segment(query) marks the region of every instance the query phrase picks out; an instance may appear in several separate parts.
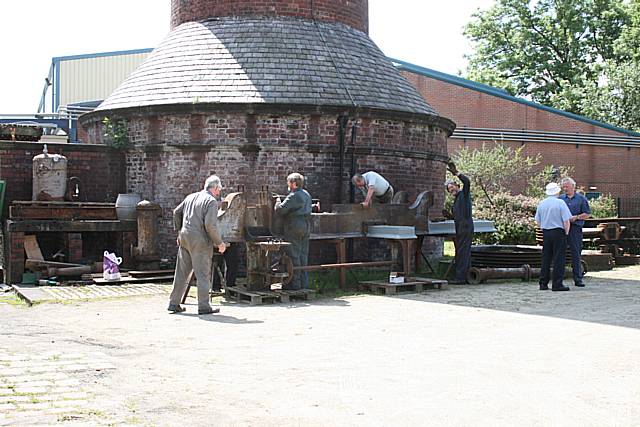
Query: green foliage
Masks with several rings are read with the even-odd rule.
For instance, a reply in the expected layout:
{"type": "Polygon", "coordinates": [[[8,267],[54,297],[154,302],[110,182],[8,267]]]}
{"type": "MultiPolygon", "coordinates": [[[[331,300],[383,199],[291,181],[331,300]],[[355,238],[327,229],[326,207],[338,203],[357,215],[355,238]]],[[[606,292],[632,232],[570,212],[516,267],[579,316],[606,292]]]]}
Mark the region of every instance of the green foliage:
{"type": "Polygon", "coordinates": [[[531,176],[528,180],[525,195],[540,199],[545,197],[544,189],[547,184],[553,181],[559,182],[562,177],[568,177],[573,175],[574,169],[572,166],[563,166],[545,165],[541,171],[531,176]]]}
{"type": "Polygon", "coordinates": [[[608,122],[619,127],[640,131],[640,86],[640,60],[631,60],[617,64],[609,60],[603,67],[606,77],[601,85],[591,82],[584,88],[584,95],[581,100],[581,108],[586,114],[595,119],[608,122]]]}
{"type": "Polygon", "coordinates": [[[470,149],[466,147],[455,153],[452,158],[459,170],[469,177],[472,183],[471,189],[474,199],[485,198],[493,193],[508,192],[514,181],[522,180],[531,175],[534,168],[540,161],[541,156],[531,157],[523,155],[524,146],[514,149],[502,144],[495,144],[489,145],[483,144],[482,149],[470,149]]]}
{"type": "Polygon", "coordinates": [[[124,150],[129,146],[128,129],[128,122],[124,119],[113,120],[108,117],[104,117],[102,121],[104,127],[104,131],[103,135],[107,140],[110,145],[117,149],[124,150]]]}
{"type": "Polygon", "coordinates": [[[475,242],[481,244],[535,244],[535,225],[534,218],[539,199],[520,195],[512,195],[504,193],[492,194],[493,206],[486,203],[474,203],[474,217],[493,221],[498,232],[491,234],[478,234],[474,236],[475,242]]]}
{"type": "Polygon", "coordinates": [[[514,95],[526,97],[535,101],[631,129],[640,129],[640,114],[637,107],[640,96],[640,0],[497,0],[493,6],[475,14],[465,28],[465,34],[475,47],[469,58],[467,78],[501,88],[514,95]]]}
{"type": "Polygon", "coordinates": [[[616,203],[615,199],[608,195],[601,195],[598,199],[590,200],[589,205],[592,213],[591,214],[593,218],[612,218],[617,217],[617,210],[616,203]]]}

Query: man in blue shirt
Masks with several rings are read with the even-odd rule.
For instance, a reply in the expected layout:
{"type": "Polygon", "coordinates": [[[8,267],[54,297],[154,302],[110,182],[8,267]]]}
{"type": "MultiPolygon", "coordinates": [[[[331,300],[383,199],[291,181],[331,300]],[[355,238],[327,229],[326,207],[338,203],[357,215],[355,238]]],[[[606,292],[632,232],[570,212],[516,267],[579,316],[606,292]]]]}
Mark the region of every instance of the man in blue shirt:
{"type": "Polygon", "coordinates": [[[563,201],[558,198],[560,191],[560,186],[556,183],[550,183],[545,187],[545,192],[548,197],[539,204],[536,211],[535,218],[536,223],[543,231],[543,244],[541,274],[539,281],[540,290],[549,290],[548,285],[550,278],[550,268],[553,260],[553,272],[552,291],[569,291],[570,289],[563,285],[563,280],[565,271],[567,236],[570,230],[570,220],[572,215],[567,206],[563,201]]]}
{"type": "Polygon", "coordinates": [[[581,263],[581,256],[583,235],[582,230],[584,224],[584,220],[591,216],[591,212],[587,198],[575,191],[576,183],[572,178],[566,177],[561,180],[561,186],[564,193],[560,197],[567,205],[572,215],[570,230],[568,237],[568,244],[572,258],[572,264],[574,285],[578,287],[584,287],[583,279],[583,273],[581,263]]]}

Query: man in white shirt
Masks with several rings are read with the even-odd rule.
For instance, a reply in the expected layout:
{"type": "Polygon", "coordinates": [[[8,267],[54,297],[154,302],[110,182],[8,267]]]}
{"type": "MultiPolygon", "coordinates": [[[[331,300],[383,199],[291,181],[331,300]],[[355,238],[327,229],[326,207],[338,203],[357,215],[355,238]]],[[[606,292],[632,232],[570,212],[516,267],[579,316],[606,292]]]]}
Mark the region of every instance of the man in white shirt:
{"type": "Polygon", "coordinates": [[[541,273],[539,281],[540,290],[549,290],[548,285],[550,278],[550,270],[552,260],[553,262],[553,272],[552,291],[570,291],[569,287],[564,286],[563,281],[565,270],[567,242],[567,236],[570,230],[570,220],[572,215],[566,203],[562,200],[558,198],[560,191],[560,186],[556,183],[550,183],[545,187],[545,192],[548,197],[538,204],[535,216],[535,220],[537,224],[543,231],[543,245],[541,273]]]}
{"type": "Polygon", "coordinates": [[[355,174],[352,178],[353,183],[362,193],[366,197],[362,205],[367,208],[372,202],[383,203],[391,203],[394,193],[394,189],[386,179],[379,174],[373,171],[370,171],[363,174],[355,174]]]}

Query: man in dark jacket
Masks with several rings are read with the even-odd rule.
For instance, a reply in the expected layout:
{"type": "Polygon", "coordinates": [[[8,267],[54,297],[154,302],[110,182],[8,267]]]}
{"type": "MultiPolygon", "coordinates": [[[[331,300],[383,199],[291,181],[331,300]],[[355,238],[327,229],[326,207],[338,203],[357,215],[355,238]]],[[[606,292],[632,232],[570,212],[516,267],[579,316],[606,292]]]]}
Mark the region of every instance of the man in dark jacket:
{"type": "Polygon", "coordinates": [[[470,180],[464,175],[458,172],[453,162],[449,162],[448,168],[451,173],[459,178],[463,185],[462,189],[456,181],[450,180],[445,183],[446,188],[449,193],[454,196],[453,213],[456,234],[454,239],[456,275],[455,280],[450,283],[461,284],[466,283],[468,271],[471,265],[471,247],[474,228],[472,214],[472,207],[470,191],[470,180]]]}
{"type": "MultiPolygon", "coordinates": [[[[308,255],[310,228],[310,217],[312,210],[312,200],[310,195],[307,191],[303,189],[304,183],[304,177],[298,173],[292,173],[287,178],[287,185],[290,192],[282,202],[277,202],[275,206],[276,215],[282,216],[283,221],[284,239],[291,244],[286,248],[286,252],[292,260],[293,266],[306,266],[308,262],[308,255]]],[[[291,289],[308,289],[308,277],[307,273],[298,271],[294,275],[293,279],[287,287],[291,289]]]]}

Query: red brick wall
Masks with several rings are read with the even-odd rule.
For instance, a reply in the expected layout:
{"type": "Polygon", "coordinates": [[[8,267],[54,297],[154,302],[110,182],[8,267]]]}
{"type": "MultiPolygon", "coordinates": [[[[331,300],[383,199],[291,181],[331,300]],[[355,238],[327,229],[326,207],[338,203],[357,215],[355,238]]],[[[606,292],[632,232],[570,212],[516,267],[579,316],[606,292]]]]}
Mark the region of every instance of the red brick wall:
{"type": "Polygon", "coordinates": [[[368,0],[265,0],[261,1],[251,0],[172,0],[171,9],[171,29],[185,22],[196,21],[219,16],[287,16],[308,19],[317,19],[323,21],[343,23],[366,33],[368,32],[368,0]]]}
{"type": "MultiPolygon", "coordinates": [[[[207,177],[214,173],[220,176],[227,191],[232,192],[240,185],[244,185],[247,192],[255,191],[267,184],[273,192],[286,193],[286,176],[292,172],[299,172],[307,177],[306,187],[314,198],[319,198],[325,211],[340,200],[339,150],[337,114],[302,113],[296,114],[267,114],[240,112],[221,112],[153,115],[141,112],[129,117],[129,137],[136,144],[126,157],[127,191],[138,193],[162,206],[163,215],[159,239],[163,257],[175,257],[175,235],[172,229],[171,211],[189,193],[199,190],[207,177]]],[[[391,182],[395,189],[409,191],[414,196],[422,190],[434,190],[436,195],[436,206],[432,213],[440,215],[443,199],[442,183],[446,166],[433,158],[446,158],[446,132],[436,125],[416,118],[402,119],[371,114],[359,119],[356,145],[357,171],[377,170],[391,182]]],[[[101,132],[99,121],[86,124],[91,140],[99,143],[101,132]]],[[[345,159],[343,194],[348,194],[351,157],[348,153],[345,159]]],[[[350,142],[352,120],[347,127],[346,142],[350,142]]]]}
{"type": "MultiPolygon", "coordinates": [[[[115,202],[118,194],[124,192],[124,156],[119,152],[105,146],[97,145],[71,144],[48,144],[49,154],[63,154],[68,159],[68,177],[77,176],[81,182],[81,197],[83,201],[115,202]]],[[[6,205],[15,200],[32,200],[32,158],[42,152],[43,145],[39,143],[22,143],[0,142],[0,179],[7,181],[5,200],[6,205]]]]}
{"type": "MultiPolygon", "coordinates": [[[[625,135],[619,132],[481,92],[413,73],[401,72],[419,91],[422,95],[442,116],[452,119],[459,129],[466,127],[556,132],[592,135],[625,135]]],[[[640,198],[640,167],[640,150],[636,148],[595,146],[553,143],[510,142],[506,144],[515,148],[525,145],[525,153],[532,156],[542,154],[541,166],[546,164],[573,166],[575,171],[574,178],[580,187],[587,188],[595,185],[599,191],[618,197],[640,198]]],[[[451,137],[448,141],[448,153],[453,153],[463,146],[480,148],[483,143],[493,143],[493,141],[465,140],[451,137]]],[[[514,192],[523,191],[519,186],[514,192]]]]}

